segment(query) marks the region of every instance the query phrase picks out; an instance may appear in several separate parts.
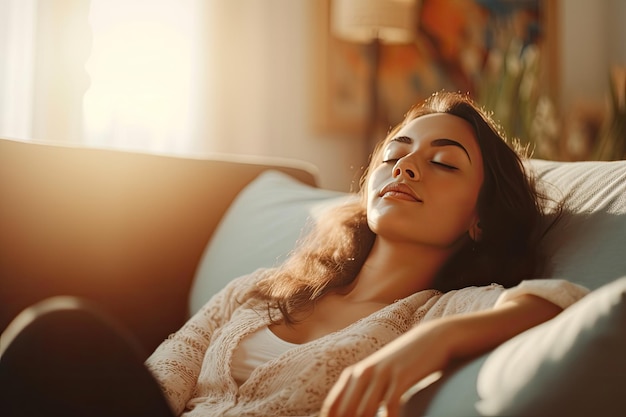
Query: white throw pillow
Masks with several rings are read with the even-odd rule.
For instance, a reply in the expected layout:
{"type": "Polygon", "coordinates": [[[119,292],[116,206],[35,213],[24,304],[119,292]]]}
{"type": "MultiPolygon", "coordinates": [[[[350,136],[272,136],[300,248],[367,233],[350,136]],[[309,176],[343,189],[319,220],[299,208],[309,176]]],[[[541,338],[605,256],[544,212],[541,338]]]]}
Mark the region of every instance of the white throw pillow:
{"type": "Polygon", "coordinates": [[[568,206],[563,217],[546,236],[546,243],[553,267],[547,277],[564,278],[593,290],[626,274],[626,251],[625,247],[626,227],[626,161],[604,162],[589,161],[583,162],[563,162],[536,160],[530,160],[531,167],[546,187],[548,194],[557,200],[567,196],[568,206]]]}
{"type": "Polygon", "coordinates": [[[347,201],[350,194],[316,188],[306,185],[283,173],[276,171],[265,171],[242,190],[226,212],[204,252],[195,276],[190,296],[190,314],[194,314],[216,293],[234,278],[250,273],[261,267],[272,267],[284,261],[306,229],[307,221],[315,218],[324,210],[334,205],[347,201]]]}

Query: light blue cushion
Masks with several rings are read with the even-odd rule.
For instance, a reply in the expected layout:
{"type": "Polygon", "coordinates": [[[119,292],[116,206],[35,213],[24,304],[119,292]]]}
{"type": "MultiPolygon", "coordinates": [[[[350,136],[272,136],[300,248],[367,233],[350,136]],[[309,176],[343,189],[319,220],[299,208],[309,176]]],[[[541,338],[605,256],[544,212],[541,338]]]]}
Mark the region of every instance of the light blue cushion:
{"type": "Polygon", "coordinates": [[[626,409],[626,277],[622,277],[594,291],[552,320],[523,333],[503,344],[492,352],[469,362],[413,396],[406,407],[406,416],[594,416],[623,416],[626,409]]]}
{"type": "Polygon", "coordinates": [[[241,191],[224,216],[205,250],[196,273],[190,295],[190,314],[195,313],[216,293],[234,278],[250,273],[259,268],[275,266],[286,259],[298,239],[307,229],[307,222],[312,221],[330,206],[340,204],[348,198],[346,193],[317,188],[306,185],[283,173],[270,170],[261,174],[241,191]]]}
{"type": "Polygon", "coordinates": [[[530,330],[521,337],[514,338],[497,349],[489,356],[478,377],[478,393],[482,399],[476,406],[485,415],[505,415],[622,416],[626,414],[626,276],[594,291],[550,322],[530,330]]]}

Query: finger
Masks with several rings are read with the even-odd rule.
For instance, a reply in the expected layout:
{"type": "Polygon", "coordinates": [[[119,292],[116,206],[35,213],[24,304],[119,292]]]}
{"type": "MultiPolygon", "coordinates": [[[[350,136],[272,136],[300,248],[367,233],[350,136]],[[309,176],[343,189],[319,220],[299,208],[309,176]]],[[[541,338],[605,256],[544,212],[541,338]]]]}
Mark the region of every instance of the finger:
{"type": "Polygon", "coordinates": [[[360,399],[360,403],[356,411],[357,411],[356,415],[364,417],[376,416],[379,409],[384,399],[387,388],[387,379],[381,375],[375,375],[368,383],[367,388],[363,395],[360,399]]]}
{"type": "Polygon", "coordinates": [[[339,416],[343,417],[361,415],[357,413],[361,402],[369,387],[372,372],[368,368],[356,367],[351,367],[345,371],[346,378],[341,380],[331,391],[337,390],[332,395],[330,408],[331,412],[328,416],[339,416]]]}
{"type": "Polygon", "coordinates": [[[397,382],[394,378],[390,384],[388,389],[383,400],[386,411],[386,417],[399,417],[400,411],[400,402],[404,391],[397,382]]]}
{"type": "Polygon", "coordinates": [[[321,416],[324,417],[342,417],[345,415],[348,405],[346,404],[354,391],[357,383],[357,378],[354,377],[355,370],[351,367],[345,369],[341,374],[339,379],[333,386],[329,392],[323,404],[321,416]]]}
{"type": "Polygon", "coordinates": [[[344,417],[351,416],[360,416],[362,415],[357,413],[361,402],[368,388],[369,376],[369,372],[361,370],[354,370],[350,375],[348,382],[345,387],[339,400],[338,410],[338,416],[344,417]]]}

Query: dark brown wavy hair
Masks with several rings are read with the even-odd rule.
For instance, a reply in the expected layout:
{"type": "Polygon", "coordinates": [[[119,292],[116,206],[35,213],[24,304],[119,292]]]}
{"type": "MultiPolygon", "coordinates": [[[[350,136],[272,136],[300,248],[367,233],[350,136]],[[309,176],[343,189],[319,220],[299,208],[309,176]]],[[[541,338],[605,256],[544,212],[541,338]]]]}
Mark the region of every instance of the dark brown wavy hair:
{"type": "Polygon", "coordinates": [[[373,152],[368,169],[361,180],[358,196],[349,202],[335,208],[315,225],[311,233],[301,240],[289,258],[280,266],[270,270],[250,295],[267,301],[270,314],[277,308],[288,323],[295,322],[294,313],[308,310],[320,297],[330,291],[339,289],[352,283],[369,254],[376,236],[368,227],[366,212],[366,185],[370,172],[382,162],[382,150],[401,128],[415,118],[434,113],[446,113],[460,117],[472,125],[483,156],[484,180],[478,197],[477,208],[482,234],[479,243],[467,238],[465,245],[449,258],[435,278],[433,288],[444,292],[470,286],[479,286],[497,283],[510,288],[525,279],[531,279],[540,275],[546,264],[540,244],[545,232],[544,209],[549,203],[537,189],[535,181],[523,165],[523,159],[528,157],[527,150],[507,141],[496,123],[465,94],[438,92],[406,113],[404,121],[394,128],[373,152]]]}

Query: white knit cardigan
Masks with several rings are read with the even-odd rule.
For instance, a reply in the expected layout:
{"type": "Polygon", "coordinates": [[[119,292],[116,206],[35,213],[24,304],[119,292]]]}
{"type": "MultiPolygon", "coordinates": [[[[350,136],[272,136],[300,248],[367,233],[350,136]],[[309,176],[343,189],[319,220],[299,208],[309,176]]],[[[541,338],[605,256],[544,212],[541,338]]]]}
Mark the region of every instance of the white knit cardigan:
{"type": "Polygon", "coordinates": [[[248,300],[242,303],[241,297],[263,275],[261,269],[252,274],[236,279],[214,297],[177,332],[164,341],[146,361],[147,366],[159,382],[173,410],[176,415],[209,417],[214,416],[318,416],[323,400],[343,369],[366,357],[422,321],[450,315],[477,311],[491,308],[521,294],[534,294],[565,308],[589,292],[581,287],[563,280],[526,280],[516,287],[506,290],[495,284],[483,287],[471,287],[442,294],[435,290],[421,291],[387,306],[341,330],[291,349],[253,371],[248,380],[239,387],[231,375],[231,359],[236,348],[244,337],[270,324],[266,306],[257,300],[248,300]]]}

